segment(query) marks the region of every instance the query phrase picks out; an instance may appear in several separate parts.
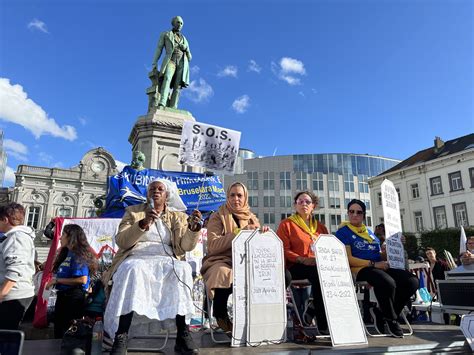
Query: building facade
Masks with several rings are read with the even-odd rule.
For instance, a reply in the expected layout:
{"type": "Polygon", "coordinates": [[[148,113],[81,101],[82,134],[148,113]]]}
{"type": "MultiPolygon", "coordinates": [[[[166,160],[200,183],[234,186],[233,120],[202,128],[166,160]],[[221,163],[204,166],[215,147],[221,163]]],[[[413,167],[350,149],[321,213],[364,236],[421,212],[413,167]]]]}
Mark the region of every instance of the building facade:
{"type": "Polygon", "coordinates": [[[331,232],[335,232],[341,222],[347,219],[346,212],[347,203],[354,198],[363,200],[367,205],[367,225],[372,226],[372,219],[368,179],[381,173],[398,164],[399,160],[390,159],[376,156],[353,154],[315,154],[280,156],[247,159],[252,156],[247,150],[243,164],[243,170],[232,176],[224,176],[224,183],[226,187],[236,181],[243,182],[249,189],[249,201],[252,211],[256,213],[261,223],[267,225],[276,230],[281,220],[294,213],[293,199],[297,191],[311,190],[320,198],[319,209],[315,212],[318,220],[326,225],[331,232]]]}
{"type": "Polygon", "coordinates": [[[3,144],[4,134],[2,130],[0,130],[0,186],[3,186],[3,182],[5,177],[6,166],[7,162],[7,158],[5,150],[3,144]]]}
{"type": "Polygon", "coordinates": [[[393,182],[399,194],[402,229],[407,232],[413,232],[418,233],[422,231],[472,225],[474,221],[474,133],[445,142],[438,137],[434,141],[434,145],[417,153],[380,175],[370,179],[369,184],[371,188],[372,213],[376,224],[383,221],[383,212],[381,204],[381,185],[385,177],[393,182]]]}
{"type": "Polygon", "coordinates": [[[21,204],[26,208],[26,224],[37,230],[43,229],[51,218],[60,216],[65,217],[96,217],[95,199],[106,194],[108,177],[117,173],[116,164],[113,156],[102,147],[88,151],[82,158],[78,165],[70,169],[50,168],[25,165],[18,166],[15,184],[11,193],[11,200],[21,204]]]}

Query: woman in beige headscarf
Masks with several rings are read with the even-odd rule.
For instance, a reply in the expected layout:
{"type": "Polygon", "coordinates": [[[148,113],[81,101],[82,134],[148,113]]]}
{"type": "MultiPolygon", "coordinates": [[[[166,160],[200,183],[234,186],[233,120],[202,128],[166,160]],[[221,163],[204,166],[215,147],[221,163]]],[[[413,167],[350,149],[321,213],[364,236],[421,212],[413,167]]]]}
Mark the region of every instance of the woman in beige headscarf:
{"type": "MultiPolygon", "coordinates": [[[[213,314],[220,328],[227,332],[232,332],[232,325],[227,312],[227,301],[229,296],[232,292],[232,282],[233,278],[232,269],[232,241],[237,234],[242,230],[252,230],[260,227],[258,219],[250,210],[248,203],[248,194],[247,189],[241,182],[234,182],[227,190],[227,200],[225,204],[221,205],[218,211],[211,215],[207,228],[207,255],[204,260],[201,272],[205,281],[210,298],[213,299],[213,314]]],[[[268,227],[263,227],[262,232],[268,231],[268,227]]]]}

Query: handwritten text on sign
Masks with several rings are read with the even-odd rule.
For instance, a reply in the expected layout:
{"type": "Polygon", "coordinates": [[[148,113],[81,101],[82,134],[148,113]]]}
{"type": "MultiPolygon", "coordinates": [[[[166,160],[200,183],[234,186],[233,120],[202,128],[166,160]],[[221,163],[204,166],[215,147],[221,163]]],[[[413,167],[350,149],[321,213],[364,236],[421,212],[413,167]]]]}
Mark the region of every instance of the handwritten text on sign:
{"type": "Polygon", "coordinates": [[[367,342],[361,317],[354,290],[352,277],[345,250],[345,246],[335,237],[331,235],[322,235],[312,246],[313,251],[315,252],[318,272],[329,327],[333,345],[342,345],[366,343],[367,342]]]}
{"type": "Polygon", "coordinates": [[[252,273],[254,280],[252,294],[252,301],[257,304],[268,303],[278,303],[280,300],[280,287],[275,286],[279,280],[277,264],[278,262],[277,249],[270,246],[266,246],[265,244],[254,246],[252,253],[252,273]]]}
{"type": "Polygon", "coordinates": [[[182,130],[179,159],[181,164],[186,164],[192,166],[203,167],[213,171],[221,171],[233,174],[239,149],[241,132],[197,122],[185,121],[182,130]]]}
{"type": "Polygon", "coordinates": [[[387,259],[391,268],[404,269],[405,265],[403,246],[400,239],[402,233],[398,194],[396,188],[390,180],[385,179],[381,186],[382,202],[386,235],[387,255],[387,259]],[[391,242],[389,242],[391,238],[396,238],[391,242]]]}

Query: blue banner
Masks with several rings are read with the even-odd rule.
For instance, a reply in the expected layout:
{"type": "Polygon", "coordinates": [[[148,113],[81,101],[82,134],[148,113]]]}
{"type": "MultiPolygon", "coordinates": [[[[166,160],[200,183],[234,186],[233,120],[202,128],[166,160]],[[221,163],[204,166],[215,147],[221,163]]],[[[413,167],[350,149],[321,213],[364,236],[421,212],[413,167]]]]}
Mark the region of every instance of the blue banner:
{"type": "Polygon", "coordinates": [[[196,173],[172,172],[150,169],[136,170],[129,166],[125,166],[119,174],[109,177],[109,180],[105,211],[101,215],[101,217],[120,218],[123,216],[126,207],[145,202],[147,187],[149,183],[158,178],[162,178],[167,179],[176,183],[180,196],[187,208],[187,213],[191,213],[197,207],[204,214],[217,210],[221,204],[225,203],[226,197],[225,192],[219,177],[196,173]]]}

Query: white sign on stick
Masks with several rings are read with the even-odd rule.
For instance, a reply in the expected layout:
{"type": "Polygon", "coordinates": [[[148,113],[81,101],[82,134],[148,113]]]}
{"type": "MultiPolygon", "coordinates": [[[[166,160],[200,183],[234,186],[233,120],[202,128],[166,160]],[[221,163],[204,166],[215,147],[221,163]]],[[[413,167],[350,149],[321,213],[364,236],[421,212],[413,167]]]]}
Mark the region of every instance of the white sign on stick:
{"type": "Polygon", "coordinates": [[[256,231],[253,230],[243,230],[232,240],[232,259],[233,281],[233,325],[231,345],[233,347],[238,347],[246,344],[247,336],[247,291],[246,268],[246,258],[245,243],[250,236],[256,231]]]}
{"type": "Polygon", "coordinates": [[[247,342],[250,344],[264,344],[284,341],[286,337],[286,308],[284,272],[284,259],[282,240],[271,230],[265,233],[261,233],[258,231],[248,238],[246,244],[246,265],[247,289],[247,342]]]}
{"type": "Polygon", "coordinates": [[[192,166],[202,167],[212,171],[223,172],[233,174],[237,159],[239,148],[241,132],[236,131],[193,121],[184,121],[181,138],[179,159],[180,163],[192,166]]]}
{"type": "Polygon", "coordinates": [[[403,244],[401,241],[401,236],[402,232],[398,194],[396,188],[390,180],[385,179],[381,186],[382,205],[383,209],[384,220],[386,239],[387,260],[391,268],[400,269],[405,269],[405,260],[403,244]]]}
{"type": "Polygon", "coordinates": [[[354,288],[351,272],[348,261],[344,244],[332,235],[320,235],[317,241],[311,245],[315,254],[318,272],[331,339],[333,346],[358,345],[367,344],[366,334],[354,288]]]}

